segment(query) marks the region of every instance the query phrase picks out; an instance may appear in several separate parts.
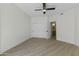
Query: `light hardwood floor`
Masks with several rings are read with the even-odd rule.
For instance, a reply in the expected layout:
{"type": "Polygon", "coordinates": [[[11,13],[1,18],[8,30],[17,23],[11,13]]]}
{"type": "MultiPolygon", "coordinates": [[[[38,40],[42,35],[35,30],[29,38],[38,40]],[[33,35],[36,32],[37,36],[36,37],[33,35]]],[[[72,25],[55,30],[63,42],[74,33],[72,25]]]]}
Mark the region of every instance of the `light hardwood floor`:
{"type": "Polygon", "coordinates": [[[76,46],[71,44],[59,41],[58,41],[54,39],[48,39],[50,40],[42,39],[33,39],[33,38],[19,45],[14,48],[11,49],[6,52],[5,53],[3,56],[78,56],[79,54],[79,47],[76,46]]]}

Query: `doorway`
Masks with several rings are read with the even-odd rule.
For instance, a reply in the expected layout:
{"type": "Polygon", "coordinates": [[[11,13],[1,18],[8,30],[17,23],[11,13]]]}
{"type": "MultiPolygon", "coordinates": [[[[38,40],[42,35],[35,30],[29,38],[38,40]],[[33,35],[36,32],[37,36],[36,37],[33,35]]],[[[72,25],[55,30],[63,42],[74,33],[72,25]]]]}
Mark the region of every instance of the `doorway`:
{"type": "Polygon", "coordinates": [[[51,22],[51,38],[57,39],[56,38],[56,21],[52,21],[54,22],[51,22]]]}

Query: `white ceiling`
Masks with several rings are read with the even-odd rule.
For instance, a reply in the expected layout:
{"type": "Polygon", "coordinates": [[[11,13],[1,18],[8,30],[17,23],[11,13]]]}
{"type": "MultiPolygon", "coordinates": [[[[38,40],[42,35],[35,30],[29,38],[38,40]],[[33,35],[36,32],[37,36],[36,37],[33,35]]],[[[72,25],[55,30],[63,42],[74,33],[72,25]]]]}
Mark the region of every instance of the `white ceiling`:
{"type": "MultiPolygon", "coordinates": [[[[42,3],[17,3],[16,5],[18,6],[23,10],[29,15],[32,17],[41,16],[43,16],[44,15],[42,11],[34,11],[35,9],[39,9],[43,8],[42,5],[42,3]]],[[[52,16],[62,12],[69,9],[69,8],[73,8],[74,7],[79,6],[79,4],[77,3],[47,3],[46,6],[49,7],[56,7],[56,10],[52,10],[48,11],[47,12],[46,14],[50,16],[52,16]]]]}

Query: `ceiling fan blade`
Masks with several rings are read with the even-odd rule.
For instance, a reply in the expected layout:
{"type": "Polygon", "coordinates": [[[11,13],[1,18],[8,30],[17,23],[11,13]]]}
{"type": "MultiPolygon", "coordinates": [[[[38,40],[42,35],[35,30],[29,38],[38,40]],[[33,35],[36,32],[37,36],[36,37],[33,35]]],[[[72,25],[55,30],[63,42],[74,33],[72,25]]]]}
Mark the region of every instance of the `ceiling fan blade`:
{"type": "Polygon", "coordinates": [[[46,8],[46,3],[43,3],[43,10],[47,9],[46,8]]]}
{"type": "Polygon", "coordinates": [[[43,9],[35,9],[35,11],[41,11],[43,9]]]}
{"type": "Polygon", "coordinates": [[[46,8],[46,10],[55,10],[55,8],[46,8]]]}

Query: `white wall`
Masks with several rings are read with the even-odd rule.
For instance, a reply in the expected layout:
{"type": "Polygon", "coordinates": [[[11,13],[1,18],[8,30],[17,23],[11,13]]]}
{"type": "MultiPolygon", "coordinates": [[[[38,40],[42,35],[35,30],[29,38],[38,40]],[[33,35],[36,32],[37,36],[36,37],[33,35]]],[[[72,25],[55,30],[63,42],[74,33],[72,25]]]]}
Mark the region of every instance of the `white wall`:
{"type": "Polygon", "coordinates": [[[57,40],[58,40],[66,42],[71,43],[75,45],[79,46],[79,8],[77,7],[74,8],[69,10],[68,10],[63,13],[63,15],[57,15],[57,21],[56,19],[57,25],[57,40]]]}
{"type": "Polygon", "coordinates": [[[31,20],[31,37],[35,37],[44,38],[49,38],[48,31],[48,21],[49,21],[47,16],[43,16],[45,17],[33,17],[31,20]]]}
{"type": "Polygon", "coordinates": [[[76,36],[75,41],[75,45],[79,46],[79,8],[76,8],[75,11],[75,19],[76,17],[75,26],[75,38],[76,36]]]}
{"type": "Polygon", "coordinates": [[[70,43],[74,44],[75,42],[74,43],[75,39],[75,10],[73,9],[71,9],[66,11],[62,14],[64,15],[58,15],[57,18],[56,22],[57,26],[57,40],[58,40],[70,43]]]}
{"type": "Polygon", "coordinates": [[[1,8],[0,10],[0,51],[1,49],[1,8]]]}
{"type": "Polygon", "coordinates": [[[30,38],[30,17],[26,14],[20,9],[15,5],[13,4],[2,4],[1,7],[1,52],[3,52],[17,45],[30,38]]]}

